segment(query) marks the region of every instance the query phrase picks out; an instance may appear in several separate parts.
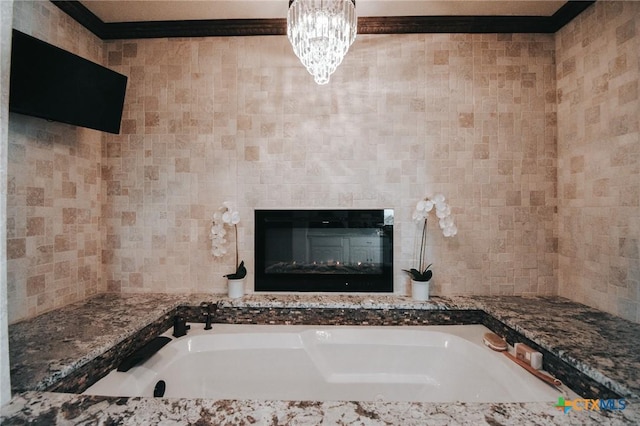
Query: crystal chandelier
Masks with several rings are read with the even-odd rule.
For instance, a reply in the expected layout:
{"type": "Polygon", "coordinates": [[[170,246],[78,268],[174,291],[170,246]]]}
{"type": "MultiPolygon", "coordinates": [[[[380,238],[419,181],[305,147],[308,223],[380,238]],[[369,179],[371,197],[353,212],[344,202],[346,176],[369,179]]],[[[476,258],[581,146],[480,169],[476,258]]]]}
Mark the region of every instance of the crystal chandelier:
{"type": "Polygon", "coordinates": [[[318,84],[325,84],[329,82],[330,75],[335,71],[355,39],[357,28],[357,18],[355,10],[355,0],[290,0],[287,21],[287,34],[295,53],[318,84]]]}

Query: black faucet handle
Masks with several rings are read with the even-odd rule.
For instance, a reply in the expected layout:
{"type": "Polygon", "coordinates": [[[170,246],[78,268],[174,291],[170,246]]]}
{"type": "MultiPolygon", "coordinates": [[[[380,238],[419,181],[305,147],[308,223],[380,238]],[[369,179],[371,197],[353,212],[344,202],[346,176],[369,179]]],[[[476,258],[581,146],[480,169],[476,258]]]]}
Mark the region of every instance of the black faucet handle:
{"type": "MultiPolygon", "coordinates": [[[[203,315],[204,315],[206,320],[204,330],[208,330],[212,329],[212,324],[211,326],[213,313],[211,311],[211,305],[207,304],[206,305],[206,311],[203,311],[203,315]]],[[[215,304],[214,307],[214,311],[215,313],[216,306],[215,304]]]]}
{"type": "Polygon", "coordinates": [[[179,315],[174,316],[173,336],[176,337],[180,337],[186,335],[188,330],[190,329],[190,325],[186,325],[186,320],[183,316],[179,315]]]}

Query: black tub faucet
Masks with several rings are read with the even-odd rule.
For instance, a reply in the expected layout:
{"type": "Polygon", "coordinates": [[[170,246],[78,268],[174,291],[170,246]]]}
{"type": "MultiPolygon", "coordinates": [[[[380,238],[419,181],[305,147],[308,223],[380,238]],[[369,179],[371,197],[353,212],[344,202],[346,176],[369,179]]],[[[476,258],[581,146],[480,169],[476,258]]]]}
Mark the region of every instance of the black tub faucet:
{"type": "Polygon", "coordinates": [[[200,306],[201,306],[202,310],[202,314],[204,315],[206,320],[204,330],[208,330],[212,329],[212,317],[215,313],[216,312],[218,307],[217,303],[210,305],[210,304],[206,302],[202,302],[200,306]],[[212,313],[212,309],[213,307],[213,311],[212,313]]]}
{"type": "Polygon", "coordinates": [[[173,336],[176,337],[180,337],[186,335],[188,330],[190,329],[190,325],[186,325],[186,320],[183,316],[177,315],[175,316],[174,317],[173,336]]]}

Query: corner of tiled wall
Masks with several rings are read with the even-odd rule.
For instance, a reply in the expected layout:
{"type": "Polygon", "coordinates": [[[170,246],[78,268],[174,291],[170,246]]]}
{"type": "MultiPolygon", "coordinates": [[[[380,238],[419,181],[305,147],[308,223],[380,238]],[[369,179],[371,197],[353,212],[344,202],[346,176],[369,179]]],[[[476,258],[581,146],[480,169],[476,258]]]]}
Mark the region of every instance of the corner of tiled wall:
{"type": "Polygon", "coordinates": [[[640,322],[640,100],[638,95],[640,82],[640,3],[628,1],[600,1],[585,11],[556,34],[558,102],[558,169],[559,212],[558,225],[560,241],[559,254],[559,294],[635,322],[640,322]]]}
{"type": "MultiPolygon", "coordinates": [[[[102,205],[100,188],[101,150],[101,132],[11,113],[8,128],[7,235],[8,314],[10,323],[83,299],[105,290],[101,278],[101,244],[100,217],[102,205]]],[[[14,3],[14,28],[102,64],[102,42],[50,2],[22,1],[14,3]]]]}

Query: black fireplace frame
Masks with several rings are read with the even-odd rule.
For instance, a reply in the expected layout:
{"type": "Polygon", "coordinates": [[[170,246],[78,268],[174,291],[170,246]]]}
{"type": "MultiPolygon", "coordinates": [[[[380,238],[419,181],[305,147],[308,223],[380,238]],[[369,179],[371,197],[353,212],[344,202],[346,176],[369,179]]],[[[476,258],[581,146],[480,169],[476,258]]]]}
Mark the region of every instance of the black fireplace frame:
{"type": "Polygon", "coordinates": [[[255,212],[255,280],[254,291],[259,292],[333,292],[356,293],[393,293],[393,209],[301,210],[256,210],[255,212]],[[381,252],[381,271],[377,273],[350,273],[328,274],[298,273],[266,273],[267,227],[304,227],[306,222],[307,228],[376,228],[380,230],[381,252]]]}

